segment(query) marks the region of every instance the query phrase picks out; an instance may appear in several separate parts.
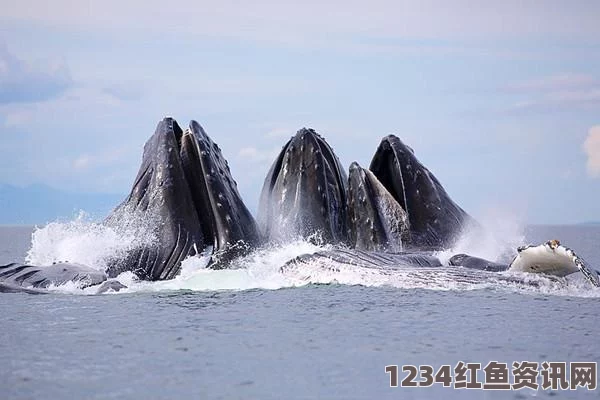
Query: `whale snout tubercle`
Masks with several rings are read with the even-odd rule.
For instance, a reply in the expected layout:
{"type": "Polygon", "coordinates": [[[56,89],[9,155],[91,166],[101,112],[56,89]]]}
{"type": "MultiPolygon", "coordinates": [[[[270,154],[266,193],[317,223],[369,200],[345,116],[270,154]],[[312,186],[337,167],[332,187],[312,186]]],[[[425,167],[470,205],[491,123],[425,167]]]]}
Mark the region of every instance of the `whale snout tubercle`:
{"type": "Polygon", "coordinates": [[[554,250],[560,246],[560,241],[556,239],[552,239],[547,242],[547,245],[553,250],[554,250]]]}

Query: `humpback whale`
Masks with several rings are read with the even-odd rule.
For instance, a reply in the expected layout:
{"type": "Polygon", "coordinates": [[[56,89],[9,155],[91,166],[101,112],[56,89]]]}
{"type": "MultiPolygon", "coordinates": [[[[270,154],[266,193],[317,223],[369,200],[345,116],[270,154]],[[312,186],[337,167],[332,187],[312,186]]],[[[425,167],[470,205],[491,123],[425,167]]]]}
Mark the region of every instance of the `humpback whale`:
{"type": "Polygon", "coordinates": [[[600,282],[599,273],[588,265],[583,258],[579,257],[573,250],[560,244],[559,240],[551,240],[539,245],[532,245],[522,246],[517,249],[517,254],[513,259],[510,264],[504,264],[492,262],[484,259],[463,254],[459,254],[452,257],[449,261],[450,265],[482,270],[498,272],[499,271],[513,271],[544,274],[558,277],[562,277],[576,273],[581,272],[585,279],[595,287],[600,287],[600,282]]]}
{"type": "Polygon", "coordinates": [[[278,240],[298,236],[308,237],[319,232],[324,241],[332,243],[345,243],[347,239],[346,194],[346,175],[336,155],[324,139],[312,129],[302,128],[286,143],[267,174],[260,197],[258,219],[261,231],[267,240],[278,240]]]}
{"type": "Polygon", "coordinates": [[[398,252],[403,251],[403,243],[408,243],[410,239],[410,227],[407,213],[374,175],[371,171],[361,167],[355,162],[350,165],[348,184],[348,217],[350,246],[358,250],[398,252]]]}
{"type": "Polygon", "coordinates": [[[34,266],[16,263],[0,266],[0,293],[16,293],[45,294],[50,292],[46,290],[52,286],[60,286],[70,282],[74,283],[79,289],[83,289],[91,287],[95,287],[95,294],[100,294],[111,290],[116,292],[127,287],[116,280],[108,279],[107,273],[76,263],[60,262],[47,266],[34,266]]]}
{"type": "Polygon", "coordinates": [[[129,215],[141,215],[153,222],[154,234],[158,237],[155,244],[145,245],[130,252],[125,258],[113,261],[108,269],[109,276],[115,276],[124,271],[133,271],[140,279],[153,280],[173,279],[179,272],[182,261],[189,256],[208,252],[214,255],[213,266],[217,266],[238,254],[244,246],[253,246],[260,241],[256,222],[242,200],[227,163],[218,145],[211,140],[201,126],[195,121],[191,121],[185,133],[173,118],[165,118],[158,125],[154,134],[147,142],[144,148],[142,163],[129,196],[107,219],[106,223],[113,226],[127,223],[129,215]]]}
{"type": "Polygon", "coordinates": [[[145,144],[140,168],[129,195],[105,220],[103,224],[119,229],[138,224],[141,219],[148,230],[147,234],[153,238],[150,242],[141,244],[123,256],[118,255],[107,261],[108,267],[105,273],[83,265],[63,263],[45,267],[11,264],[2,268],[0,279],[3,291],[31,290],[37,292],[51,285],[59,285],[73,280],[82,287],[100,285],[98,291],[118,290],[124,287],[119,282],[107,280],[129,270],[144,280],[165,280],[174,278],[180,271],[182,260],[195,254],[211,255],[211,268],[220,268],[229,260],[259,243],[261,239],[256,222],[242,200],[228,165],[219,148],[196,121],[192,121],[184,132],[173,118],[167,117],[158,123],[156,131],[145,144]]]}
{"type": "Polygon", "coordinates": [[[600,287],[600,281],[598,272],[589,266],[585,260],[579,256],[571,249],[563,245],[557,240],[551,240],[536,246],[530,245],[517,248],[518,253],[509,265],[509,270],[548,274],[561,277],[575,273],[581,272],[587,281],[596,287],[600,287]]]}
{"type": "MultiPolygon", "coordinates": [[[[45,289],[51,286],[59,286],[69,282],[74,282],[81,288],[97,285],[107,281],[107,275],[103,272],[80,264],[68,263],[57,263],[52,265],[39,267],[14,263],[0,266],[0,292],[10,292],[23,291],[23,288],[45,289]]],[[[31,290],[32,293],[40,293],[40,290],[31,290]]]]}
{"type": "Polygon", "coordinates": [[[486,271],[497,272],[501,272],[506,270],[509,268],[508,264],[496,263],[482,258],[466,255],[468,254],[458,254],[453,256],[449,260],[449,265],[454,266],[461,266],[466,268],[475,269],[486,271]]]}
{"type": "Polygon", "coordinates": [[[173,118],[164,118],[158,125],[155,132],[145,144],[141,166],[129,195],[126,200],[113,211],[106,221],[108,225],[120,227],[128,223],[132,214],[151,221],[153,233],[159,237],[152,245],[140,247],[130,252],[125,258],[114,260],[108,268],[109,276],[115,276],[124,271],[132,271],[141,278],[151,280],[168,279],[176,275],[178,264],[187,256],[195,253],[203,248],[204,237],[185,173],[182,154],[188,148],[183,146],[183,131],[173,118]]]}
{"type": "Polygon", "coordinates": [[[336,263],[363,267],[364,268],[382,268],[392,269],[408,267],[434,268],[443,266],[438,258],[430,254],[424,252],[420,253],[391,253],[359,250],[353,249],[334,249],[336,250],[321,251],[310,254],[301,255],[289,261],[281,267],[281,271],[283,272],[298,265],[319,262],[330,264],[336,263]]]}
{"type": "MultiPolygon", "coordinates": [[[[196,121],[191,121],[185,132],[172,117],[159,122],[155,132],[145,144],[140,168],[129,195],[103,222],[108,226],[122,228],[143,220],[152,241],[141,243],[123,256],[117,255],[109,261],[106,273],[80,264],[61,263],[44,267],[16,264],[0,266],[0,292],[24,291],[31,293],[44,293],[46,288],[71,281],[82,287],[98,286],[97,293],[125,288],[120,282],[110,279],[126,271],[134,272],[138,278],[151,281],[172,279],[180,272],[182,260],[197,254],[210,256],[209,268],[225,268],[232,259],[265,242],[284,240],[301,236],[309,238],[317,233],[325,242],[341,246],[333,250],[300,256],[280,268],[284,271],[304,263],[331,262],[368,268],[402,268],[407,266],[433,268],[443,266],[433,251],[451,248],[460,233],[469,225],[477,226],[474,220],[451,199],[435,176],[417,159],[412,149],[392,134],[383,138],[375,153],[368,170],[353,162],[347,175],[330,145],[312,129],[302,128],[286,143],[267,174],[260,197],[258,224],[244,204],[223,153],[196,121]]],[[[570,249],[554,240],[541,245],[520,247],[512,262],[506,265],[463,254],[450,258],[449,265],[494,272],[513,271],[540,273],[561,277],[579,271],[595,286],[600,286],[598,274],[570,249]]]]}
{"type": "Polygon", "coordinates": [[[435,176],[416,158],[414,151],[393,134],[383,138],[372,160],[369,168],[376,177],[396,200],[408,216],[410,230],[409,247],[424,249],[441,249],[451,247],[463,229],[474,220],[460,207],[451,199],[435,176]]]}
{"type": "MultiPolygon", "coordinates": [[[[362,269],[374,269],[386,274],[390,271],[404,271],[408,274],[414,274],[417,270],[426,272],[420,276],[426,280],[427,275],[435,270],[443,273],[446,279],[464,283],[481,283],[492,275],[476,273],[477,270],[495,273],[505,271],[517,271],[544,275],[553,282],[559,282],[561,278],[580,272],[585,280],[595,287],[600,287],[599,273],[591,268],[571,250],[558,244],[558,240],[553,240],[537,246],[524,246],[518,249],[518,253],[511,264],[496,263],[481,258],[460,254],[453,256],[446,266],[431,252],[405,252],[395,253],[349,249],[336,249],[301,255],[285,263],[279,270],[283,273],[300,273],[302,278],[306,280],[311,278],[311,271],[328,271],[339,273],[350,267],[358,267],[362,269]]],[[[539,283],[514,274],[498,274],[493,278],[498,282],[512,283],[539,286],[539,283]]]]}
{"type": "Polygon", "coordinates": [[[408,248],[426,250],[450,248],[468,223],[474,223],[473,219],[451,199],[435,176],[416,158],[412,149],[405,145],[398,137],[391,135],[384,138],[377,149],[368,170],[362,168],[356,163],[351,164],[348,184],[339,161],[332,149],[314,130],[304,128],[288,141],[267,174],[261,195],[258,220],[260,228],[266,238],[271,240],[293,235],[309,236],[319,231],[325,240],[332,243],[347,243],[358,250],[399,251],[408,248]]]}

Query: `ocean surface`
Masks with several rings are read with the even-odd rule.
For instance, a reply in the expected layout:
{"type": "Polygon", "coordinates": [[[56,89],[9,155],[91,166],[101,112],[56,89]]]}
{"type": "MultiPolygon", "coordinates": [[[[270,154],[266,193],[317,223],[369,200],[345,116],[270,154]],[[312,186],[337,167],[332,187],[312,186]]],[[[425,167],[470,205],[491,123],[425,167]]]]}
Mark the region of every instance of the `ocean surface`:
{"type": "MultiPolygon", "coordinates": [[[[119,278],[130,287],[123,293],[97,295],[65,285],[49,295],[0,294],[0,355],[0,399],[313,399],[486,398],[599,398],[600,390],[510,391],[457,390],[436,384],[428,388],[392,388],[384,367],[388,365],[454,365],[460,361],[480,363],[526,361],[600,361],[600,291],[583,282],[519,276],[529,284],[508,283],[496,274],[482,272],[474,281],[455,280],[453,271],[392,271],[330,266],[302,266],[281,272],[279,266],[296,255],[328,248],[301,241],[258,251],[236,262],[235,270],[205,271],[202,258],[187,261],[181,276],[171,282],[151,283],[136,282],[130,275],[119,278]]],[[[55,260],[81,262],[101,268],[104,256],[127,248],[136,235],[110,232],[93,223],[77,220],[65,223],[54,223],[36,230],[30,227],[0,227],[0,263],[26,260],[41,264],[55,260]]],[[[501,228],[492,239],[474,241],[468,237],[441,258],[463,251],[504,261],[519,243],[539,243],[556,237],[586,259],[590,265],[600,270],[600,226],[534,226],[523,229],[501,228]]]]}

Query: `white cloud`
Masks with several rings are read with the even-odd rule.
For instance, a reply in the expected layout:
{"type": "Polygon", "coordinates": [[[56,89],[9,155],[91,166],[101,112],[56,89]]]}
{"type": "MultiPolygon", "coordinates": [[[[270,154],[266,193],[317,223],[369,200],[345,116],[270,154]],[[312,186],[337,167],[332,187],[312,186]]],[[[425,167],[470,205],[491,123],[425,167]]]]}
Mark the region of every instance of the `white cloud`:
{"type": "Polygon", "coordinates": [[[21,60],[13,54],[4,46],[0,42],[0,104],[21,103],[28,103],[44,101],[57,97],[71,87],[73,83],[68,68],[63,62],[57,61],[50,61],[28,62],[21,60]]]}
{"type": "Polygon", "coordinates": [[[281,150],[280,148],[275,148],[268,150],[261,150],[255,147],[243,147],[238,152],[238,156],[241,158],[254,163],[260,164],[264,164],[273,162],[281,150]]]}
{"type": "Polygon", "coordinates": [[[587,166],[588,174],[592,177],[600,177],[600,124],[591,128],[585,141],[583,147],[587,155],[587,166]]]}
{"type": "Polygon", "coordinates": [[[290,137],[294,135],[296,131],[292,129],[284,128],[274,128],[267,132],[265,136],[271,138],[285,138],[290,137]]]}
{"type": "Polygon", "coordinates": [[[137,83],[127,82],[129,83],[123,83],[113,84],[106,87],[103,90],[104,93],[114,97],[115,98],[122,101],[136,101],[141,99],[144,93],[143,89],[141,84],[137,83]]]}
{"type": "Polygon", "coordinates": [[[94,116],[95,114],[106,115],[113,111],[123,109],[124,102],[98,88],[80,85],[57,95],[53,98],[43,102],[17,103],[3,104],[0,100],[0,114],[3,118],[5,127],[17,127],[24,128],[31,124],[37,128],[47,126],[53,123],[60,122],[59,116],[63,118],[63,122],[72,121],[68,124],[72,126],[79,122],[85,121],[85,117],[94,116]]]}
{"type": "Polygon", "coordinates": [[[588,74],[568,73],[564,74],[554,75],[519,82],[508,85],[507,90],[515,92],[532,92],[536,91],[545,92],[558,92],[570,90],[586,89],[590,87],[596,87],[600,86],[600,82],[594,77],[588,74]]]}
{"type": "Polygon", "coordinates": [[[20,108],[22,109],[17,109],[7,112],[4,118],[4,126],[10,128],[14,128],[23,127],[27,126],[33,118],[33,114],[32,110],[20,108]]]}
{"type": "Polygon", "coordinates": [[[507,92],[529,97],[528,99],[516,101],[510,109],[511,112],[523,113],[524,112],[547,112],[570,111],[585,109],[594,109],[600,105],[600,80],[591,75],[579,74],[565,74],[561,75],[550,76],[512,84],[504,88],[507,92]]]}
{"type": "Polygon", "coordinates": [[[130,149],[118,148],[112,148],[94,154],[84,153],[76,157],[71,163],[73,168],[77,170],[83,170],[91,168],[105,167],[112,165],[121,161],[130,155],[130,149]]]}
{"type": "Polygon", "coordinates": [[[91,157],[87,154],[82,154],[73,161],[73,167],[78,170],[85,169],[89,167],[91,161],[91,157]]]}
{"type": "Polygon", "coordinates": [[[159,25],[161,32],[177,32],[200,35],[301,43],[313,39],[347,41],[348,35],[360,35],[364,37],[441,38],[506,37],[521,38],[525,35],[537,37],[597,38],[600,34],[600,26],[597,22],[600,3],[592,2],[573,4],[564,1],[530,2],[511,0],[496,2],[492,8],[487,3],[462,0],[443,2],[432,0],[415,1],[389,0],[373,0],[367,3],[359,0],[333,0],[325,2],[314,0],[300,2],[292,0],[257,0],[242,6],[237,0],[202,1],[173,0],[167,8],[162,0],[131,0],[126,2],[114,0],[93,0],[82,2],[67,0],[54,0],[51,7],[42,5],[39,0],[22,0],[13,2],[0,9],[0,17],[13,20],[27,20],[63,28],[67,26],[115,33],[124,30],[136,32],[152,32],[159,25]]]}

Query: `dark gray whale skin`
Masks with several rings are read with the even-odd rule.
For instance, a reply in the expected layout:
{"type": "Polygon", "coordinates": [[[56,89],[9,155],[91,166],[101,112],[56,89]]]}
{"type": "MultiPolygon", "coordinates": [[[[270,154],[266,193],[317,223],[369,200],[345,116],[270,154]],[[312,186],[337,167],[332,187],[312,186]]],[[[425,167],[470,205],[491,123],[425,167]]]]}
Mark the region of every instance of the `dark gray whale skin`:
{"type": "Polygon", "coordinates": [[[223,156],[217,144],[213,142],[200,125],[195,121],[191,121],[188,132],[183,137],[181,154],[187,179],[195,206],[200,219],[206,244],[212,244],[215,252],[220,252],[222,256],[231,258],[243,250],[245,246],[235,247],[242,242],[247,246],[254,246],[260,243],[261,239],[255,219],[245,205],[237,188],[237,183],[233,178],[227,161],[223,156]]]}
{"type": "Polygon", "coordinates": [[[407,214],[389,192],[377,179],[372,172],[361,167],[355,162],[350,165],[348,184],[348,209],[349,245],[357,250],[398,252],[403,250],[403,243],[407,243],[410,239],[410,228],[407,214]]]}
{"type": "MultiPolygon", "coordinates": [[[[213,254],[213,261],[224,261],[236,255],[247,246],[254,246],[260,241],[256,222],[242,201],[226,161],[219,148],[209,137],[197,122],[191,121],[189,128],[184,132],[173,118],[164,118],[158,125],[154,134],[145,144],[142,163],[129,196],[107,219],[106,223],[119,228],[131,221],[130,216],[136,215],[154,222],[153,230],[158,239],[153,245],[146,245],[132,251],[124,258],[111,261],[108,274],[113,277],[124,271],[132,271],[142,280],[162,280],[171,279],[179,273],[182,261],[189,256],[208,251],[213,254]]],[[[219,266],[218,262],[213,262],[213,266],[219,266]]]]}
{"type": "Polygon", "coordinates": [[[273,241],[299,236],[308,237],[319,232],[323,240],[330,243],[345,243],[347,239],[346,190],[346,175],[337,157],[325,140],[312,129],[302,128],[287,142],[267,174],[260,197],[258,218],[259,226],[266,240],[273,241]]]}
{"type": "Polygon", "coordinates": [[[336,249],[334,250],[322,251],[310,254],[301,255],[289,261],[281,267],[281,272],[285,272],[288,268],[293,268],[298,265],[314,263],[321,261],[327,264],[344,264],[363,267],[364,268],[373,268],[400,269],[408,267],[433,268],[442,267],[440,260],[436,257],[425,252],[413,253],[393,253],[366,251],[351,249],[336,249]]]}
{"type": "Polygon", "coordinates": [[[242,201],[226,161],[216,145],[197,122],[192,121],[185,133],[173,118],[166,118],[159,122],[155,132],[145,144],[142,163],[129,195],[107,218],[104,223],[118,230],[139,224],[142,220],[156,239],[149,244],[144,244],[130,251],[124,256],[116,256],[108,261],[107,274],[82,265],[63,263],[45,267],[10,264],[0,268],[0,292],[20,292],[43,293],[48,286],[63,284],[68,281],[75,281],[83,287],[98,285],[98,293],[125,288],[118,281],[106,280],[126,271],[132,271],[142,280],[160,280],[171,279],[179,273],[182,260],[191,255],[209,252],[212,256],[212,267],[217,268],[228,260],[260,242],[260,238],[255,220],[242,201]]]}
{"type": "Polygon", "coordinates": [[[115,276],[125,271],[132,271],[142,279],[153,280],[169,279],[177,274],[179,265],[184,258],[203,247],[204,239],[200,223],[185,176],[183,163],[180,156],[183,132],[175,120],[167,117],[158,124],[154,135],[145,143],[142,163],[130,193],[126,200],[113,211],[105,223],[118,229],[139,218],[157,221],[155,232],[159,239],[154,245],[141,247],[130,252],[125,258],[112,261],[108,269],[109,276],[115,276]]]}
{"type": "Polygon", "coordinates": [[[451,247],[463,229],[469,224],[475,224],[473,219],[451,199],[435,176],[417,159],[412,149],[406,145],[397,137],[392,134],[383,138],[373,158],[369,168],[378,179],[388,190],[408,215],[410,226],[410,238],[409,247],[421,249],[442,249],[451,247]]]}
{"type": "Polygon", "coordinates": [[[104,272],[93,269],[84,265],[65,262],[61,262],[46,266],[41,267],[15,263],[0,266],[0,293],[14,293],[45,294],[52,293],[47,289],[51,286],[61,286],[68,282],[73,282],[81,289],[91,287],[95,287],[95,294],[101,294],[111,290],[116,292],[127,287],[116,280],[107,280],[107,276],[104,272]]]}
{"type": "Polygon", "coordinates": [[[15,263],[0,266],[0,292],[13,292],[44,293],[44,290],[51,286],[59,286],[69,282],[75,282],[80,288],[84,288],[101,284],[107,280],[107,275],[103,272],[80,264],[68,263],[57,263],[52,265],[40,267],[15,263]]]}
{"type": "Polygon", "coordinates": [[[46,294],[50,293],[48,290],[25,287],[3,282],[0,282],[0,293],[17,293],[40,294],[46,294]]]}
{"type": "Polygon", "coordinates": [[[467,255],[468,254],[457,254],[450,258],[449,263],[452,266],[461,266],[467,268],[493,272],[499,272],[503,271],[508,270],[509,266],[510,265],[506,264],[498,263],[486,260],[485,259],[467,255]]]}

